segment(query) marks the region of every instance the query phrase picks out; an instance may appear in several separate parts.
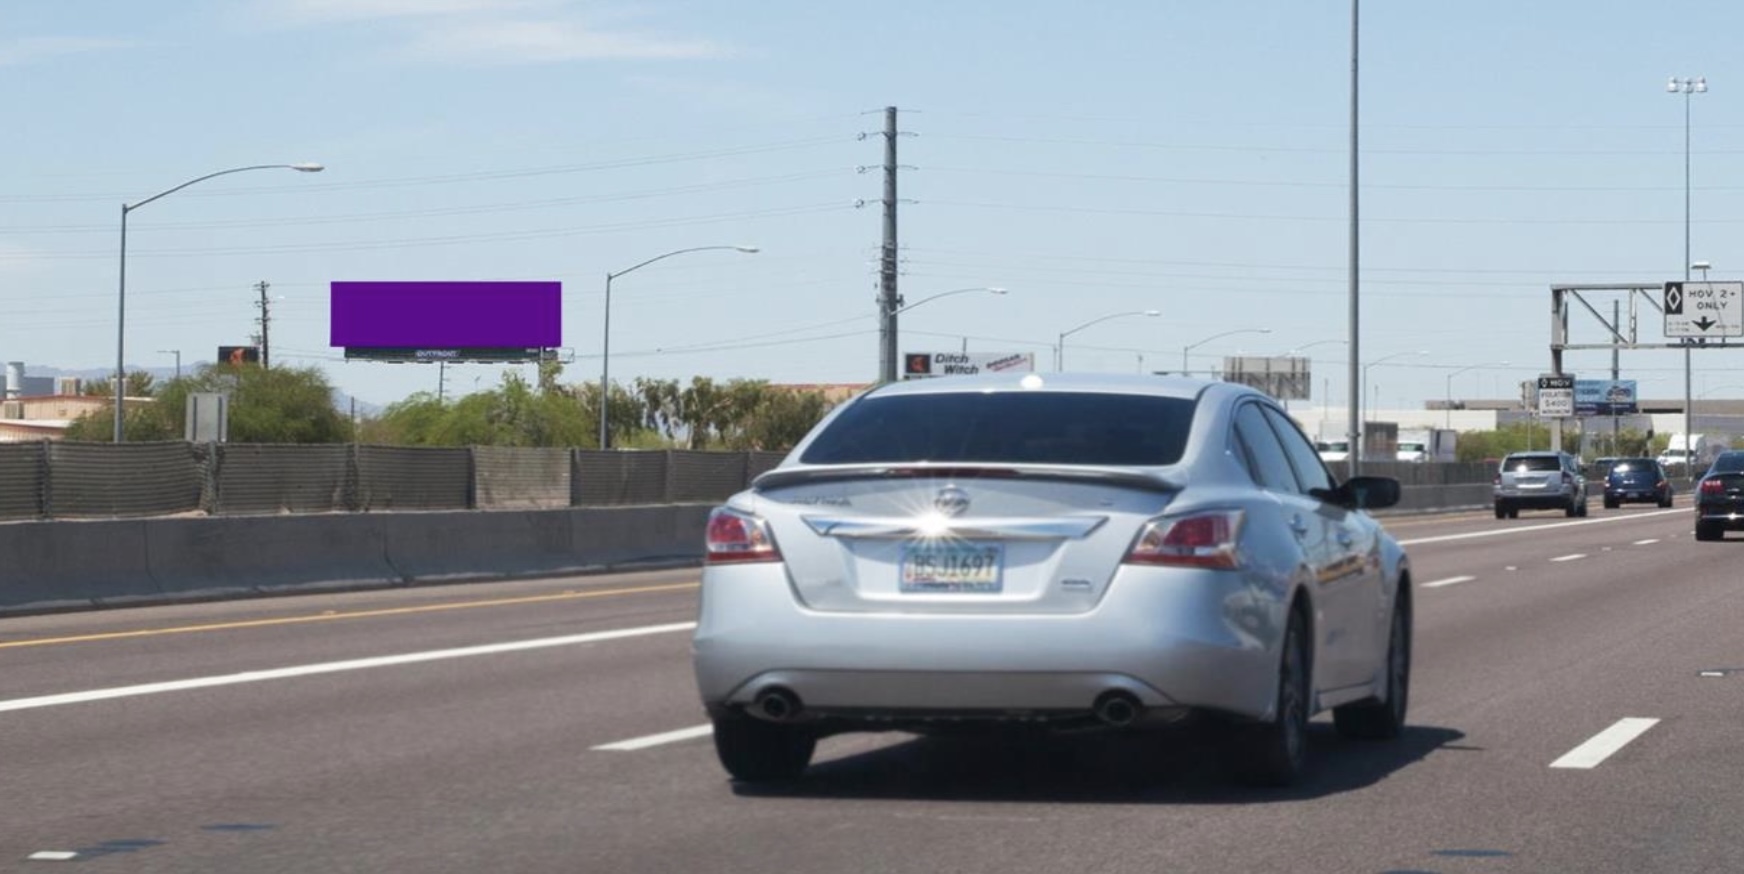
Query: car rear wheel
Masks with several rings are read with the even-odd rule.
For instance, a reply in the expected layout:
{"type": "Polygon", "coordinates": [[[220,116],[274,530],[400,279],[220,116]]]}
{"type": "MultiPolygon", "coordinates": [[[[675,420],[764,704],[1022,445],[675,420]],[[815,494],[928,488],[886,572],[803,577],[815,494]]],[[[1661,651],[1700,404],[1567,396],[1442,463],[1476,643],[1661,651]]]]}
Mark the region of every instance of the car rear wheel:
{"type": "Polygon", "coordinates": [[[1671,508],[1673,505],[1673,499],[1671,495],[1667,495],[1659,501],[1658,507],[1663,508],[1671,508]]]}
{"type": "Polygon", "coordinates": [[[1504,505],[1499,502],[1495,504],[1494,509],[1495,518],[1499,519],[1503,519],[1507,517],[1508,511],[1504,505]]]}
{"type": "Polygon", "coordinates": [[[1698,521],[1695,527],[1695,538],[1699,541],[1711,541],[1723,539],[1723,531],[1719,525],[1715,523],[1698,521]]]}
{"type": "Polygon", "coordinates": [[[1604,509],[1617,509],[1620,503],[1617,499],[1611,498],[1605,498],[1603,502],[1604,509]]]}
{"type": "Polygon", "coordinates": [[[730,775],[740,781],[753,782],[781,780],[797,777],[808,767],[816,745],[816,736],[795,726],[766,722],[744,716],[724,716],[713,719],[713,738],[718,758],[730,775]]]}
{"type": "Polygon", "coordinates": [[[1408,702],[1412,639],[1412,627],[1410,607],[1408,599],[1402,596],[1397,599],[1393,612],[1385,666],[1385,698],[1336,707],[1333,712],[1335,727],[1341,736],[1354,739],[1379,740],[1397,738],[1404,728],[1408,702]]]}
{"type": "Polygon", "coordinates": [[[1292,608],[1281,649],[1274,721],[1243,726],[1228,748],[1229,762],[1238,779],[1250,785],[1279,787],[1289,785],[1301,775],[1305,765],[1310,703],[1311,669],[1307,647],[1306,621],[1300,609],[1292,608]]]}

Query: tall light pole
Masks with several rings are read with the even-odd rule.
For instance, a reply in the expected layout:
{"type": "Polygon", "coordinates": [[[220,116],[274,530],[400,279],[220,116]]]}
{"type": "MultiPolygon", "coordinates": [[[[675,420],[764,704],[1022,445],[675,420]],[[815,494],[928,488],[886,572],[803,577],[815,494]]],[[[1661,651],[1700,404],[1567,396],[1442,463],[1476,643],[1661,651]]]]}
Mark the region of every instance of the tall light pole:
{"type": "Polygon", "coordinates": [[[1105,315],[1081,324],[1059,334],[1057,344],[1055,348],[1056,369],[1064,372],[1064,340],[1069,336],[1099,323],[1118,318],[1137,316],[1156,317],[1161,315],[1159,310],[1151,309],[1139,311],[1125,311],[1105,315]]]}
{"type": "Polygon", "coordinates": [[[1462,373],[1482,368],[1499,366],[1504,367],[1509,366],[1509,361],[1500,361],[1498,362],[1489,362],[1468,366],[1454,370],[1448,374],[1446,380],[1445,403],[1444,411],[1446,415],[1445,427],[1451,427],[1451,415],[1452,401],[1451,384],[1454,377],[1462,373]]]}
{"type": "Polygon", "coordinates": [[[1268,328],[1246,328],[1222,332],[1203,339],[1182,348],[1182,376],[1190,376],[1189,357],[1189,352],[1193,349],[1217,339],[1238,334],[1251,333],[1269,334],[1272,330],[1268,328]]]}
{"type": "Polygon", "coordinates": [[[181,350],[157,350],[159,354],[164,354],[173,355],[175,360],[175,378],[179,380],[182,376],[181,361],[181,350]]]}
{"type": "MultiPolygon", "coordinates": [[[[1690,280],[1691,258],[1691,97],[1695,94],[1707,92],[1708,87],[1704,76],[1699,76],[1692,78],[1670,77],[1666,87],[1668,93],[1681,93],[1684,97],[1684,229],[1683,275],[1686,283],[1690,280]]],[[[1683,338],[1684,348],[1684,431],[1687,450],[1693,428],[1691,387],[1692,381],[1692,338],[1683,338]]],[[[1693,476],[1693,462],[1685,467],[1693,476]]]]}
{"type": "Polygon", "coordinates": [[[761,250],[757,247],[741,245],[713,245],[679,249],[661,254],[615,272],[608,272],[605,277],[605,293],[603,319],[602,356],[598,418],[598,440],[600,449],[608,449],[610,436],[608,424],[609,402],[609,353],[611,289],[613,280],[656,262],[679,255],[696,252],[719,250],[731,250],[754,255],[761,250]]]}
{"type": "Polygon", "coordinates": [[[290,169],[302,172],[321,172],[325,167],[318,163],[305,162],[301,163],[252,165],[227,169],[194,178],[132,204],[121,204],[118,296],[117,361],[115,380],[115,397],[113,429],[113,441],[118,444],[124,441],[124,402],[126,379],[124,358],[125,332],[126,260],[127,219],[130,212],[154,201],[201,182],[220,176],[255,170],[278,169],[290,169]]]}

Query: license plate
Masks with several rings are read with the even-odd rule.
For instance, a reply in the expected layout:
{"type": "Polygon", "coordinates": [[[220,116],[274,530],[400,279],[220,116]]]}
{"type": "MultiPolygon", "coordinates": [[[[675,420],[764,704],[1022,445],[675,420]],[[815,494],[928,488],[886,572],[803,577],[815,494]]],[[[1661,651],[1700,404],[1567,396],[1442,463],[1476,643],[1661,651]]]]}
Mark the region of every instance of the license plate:
{"type": "Polygon", "coordinates": [[[999,593],[1002,585],[1003,544],[928,543],[906,545],[902,553],[900,591],[904,593],[999,593]]]}

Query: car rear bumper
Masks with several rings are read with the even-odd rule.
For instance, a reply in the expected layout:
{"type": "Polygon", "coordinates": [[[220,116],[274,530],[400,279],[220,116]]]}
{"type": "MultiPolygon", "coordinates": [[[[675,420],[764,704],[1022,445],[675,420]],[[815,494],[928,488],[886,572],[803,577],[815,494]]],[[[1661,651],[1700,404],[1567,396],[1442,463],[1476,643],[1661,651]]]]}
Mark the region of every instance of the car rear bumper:
{"type": "Polygon", "coordinates": [[[1696,508],[1698,521],[1712,525],[1719,525],[1730,530],[1744,530],[1744,505],[1729,504],[1719,505],[1698,503],[1696,508]]]}
{"type": "Polygon", "coordinates": [[[1535,492],[1494,492],[1494,499],[1497,504],[1524,509],[1550,509],[1566,507],[1577,498],[1568,492],[1535,492]]]}
{"type": "Polygon", "coordinates": [[[1221,571],[1123,567],[1098,605],[1085,613],[1047,615],[890,612],[820,612],[797,604],[780,563],[710,567],[705,573],[699,622],[693,641],[695,672],[703,701],[711,710],[747,706],[776,686],[793,693],[811,712],[898,716],[915,711],[1010,717],[1029,712],[1088,712],[1101,694],[1114,691],[1130,694],[1144,708],[1204,708],[1260,719],[1269,718],[1275,695],[1278,653],[1288,595],[1244,574],[1221,571]]]}

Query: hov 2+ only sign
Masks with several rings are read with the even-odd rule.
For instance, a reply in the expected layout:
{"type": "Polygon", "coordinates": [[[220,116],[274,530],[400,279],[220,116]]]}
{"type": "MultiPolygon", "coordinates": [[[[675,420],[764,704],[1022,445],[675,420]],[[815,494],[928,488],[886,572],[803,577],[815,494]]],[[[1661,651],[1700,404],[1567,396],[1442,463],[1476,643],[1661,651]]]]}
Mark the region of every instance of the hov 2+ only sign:
{"type": "Polygon", "coordinates": [[[1667,282],[1664,291],[1664,336],[1671,338],[1710,337],[1744,337],[1744,282],[1729,281],[1725,282],[1667,282]]]}

